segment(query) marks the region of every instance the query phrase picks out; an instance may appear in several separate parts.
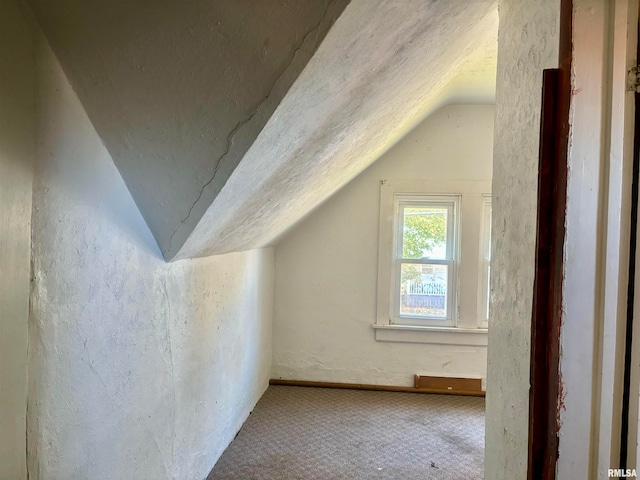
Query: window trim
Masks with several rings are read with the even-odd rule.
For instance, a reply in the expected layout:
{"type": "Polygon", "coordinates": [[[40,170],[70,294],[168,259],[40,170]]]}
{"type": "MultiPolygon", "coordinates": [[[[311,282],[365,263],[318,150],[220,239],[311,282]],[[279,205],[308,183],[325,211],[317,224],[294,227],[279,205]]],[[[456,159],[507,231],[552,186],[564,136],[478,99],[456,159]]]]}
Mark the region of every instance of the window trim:
{"type": "Polygon", "coordinates": [[[376,317],[374,326],[376,341],[412,341],[420,343],[441,343],[463,345],[486,345],[487,330],[480,327],[477,317],[477,275],[479,266],[478,259],[481,255],[480,246],[481,201],[483,194],[491,194],[491,180],[473,182],[463,181],[397,180],[381,180],[380,195],[380,207],[377,304],[376,317]],[[463,302],[457,291],[457,303],[455,310],[457,321],[454,326],[408,325],[394,324],[391,319],[392,305],[394,295],[392,281],[394,275],[395,221],[396,216],[394,194],[403,194],[409,196],[430,196],[461,195],[457,219],[460,262],[456,274],[456,284],[460,290],[462,283],[462,267],[473,271],[473,278],[465,283],[473,282],[475,289],[470,299],[468,294],[463,302]],[[473,247],[469,250],[469,239],[465,237],[465,230],[475,230],[473,247]],[[466,217],[476,218],[471,222],[464,221],[466,217]]]}
{"type": "Polygon", "coordinates": [[[491,194],[482,194],[482,212],[480,245],[478,291],[478,318],[479,328],[488,328],[489,317],[485,314],[489,309],[489,301],[490,287],[489,274],[491,266],[491,231],[492,199],[491,194]],[[487,249],[488,251],[488,259],[487,256],[487,249]]]}

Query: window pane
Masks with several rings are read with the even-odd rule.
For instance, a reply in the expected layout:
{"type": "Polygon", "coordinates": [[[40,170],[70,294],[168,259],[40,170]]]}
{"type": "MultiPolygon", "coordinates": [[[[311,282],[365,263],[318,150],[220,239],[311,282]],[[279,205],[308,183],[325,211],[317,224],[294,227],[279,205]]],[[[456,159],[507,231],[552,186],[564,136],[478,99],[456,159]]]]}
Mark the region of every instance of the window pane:
{"type": "Polygon", "coordinates": [[[400,315],[447,319],[446,307],[447,299],[448,265],[421,264],[401,264],[400,315]]]}
{"type": "Polygon", "coordinates": [[[448,207],[428,206],[402,206],[402,213],[403,226],[402,233],[402,257],[415,259],[420,258],[447,259],[447,219],[449,211],[448,207]]]}

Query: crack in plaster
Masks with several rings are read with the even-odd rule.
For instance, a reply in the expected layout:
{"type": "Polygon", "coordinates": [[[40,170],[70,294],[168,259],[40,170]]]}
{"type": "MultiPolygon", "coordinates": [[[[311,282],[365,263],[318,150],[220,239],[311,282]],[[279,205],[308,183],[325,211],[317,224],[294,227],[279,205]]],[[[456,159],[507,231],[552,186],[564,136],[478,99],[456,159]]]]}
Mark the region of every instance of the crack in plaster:
{"type": "Polygon", "coordinates": [[[253,119],[267,100],[269,99],[278,83],[292,65],[298,52],[302,49],[308,37],[319,29],[325,19],[330,6],[334,0],[329,0],[326,5],[322,14],[318,22],[310,29],[306,32],[299,43],[294,49],[288,62],[269,88],[265,97],[261,99],[248,117],[239,121],[227,136],[225,150],[216,162],[212,176],[201,188],[197,197],[189,209],[186,216],[182,219],[179,225],[170,236],[169,243],[168,253],[171,254],[173,246],[173,238],[180,229],[189,219],[195,206],[200,200],[205,190],[214,180],[223,161],[230,151],[233,144],[233,140],[239,130],[253,119]]]}
{"type": "Polygon", "coordinates": [[[95,367],[93,363],[94,363],[91,357],[90,351],[88,350],[87,343],[88,339],[85,339],[83,343],[83,348],[86,353],[87,357],[87,363],[90,369],[96,376],[104,388],[107,396],[115,410],[117,403],[115,397],[111,393],[109,388],[104,378],[95,367]]]}
{"type": "Polygon", "coordinates": [[[156,436],[154,434],[149,428],[145,427],[145,429],[149,434],[153,440],[156,448],[157,453],[160,457],[162,461],[166,476],[166,478],[171,478],[175,480],[175,475],[171,472],[168,464],[165,457],[162,452],[162,450],[156,436]]]}

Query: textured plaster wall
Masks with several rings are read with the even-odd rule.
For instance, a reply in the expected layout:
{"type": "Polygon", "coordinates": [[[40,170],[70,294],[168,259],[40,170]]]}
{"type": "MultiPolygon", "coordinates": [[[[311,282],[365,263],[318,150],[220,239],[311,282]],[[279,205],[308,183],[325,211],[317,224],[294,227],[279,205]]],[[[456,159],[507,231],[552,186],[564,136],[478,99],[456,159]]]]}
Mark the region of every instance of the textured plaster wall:
{"type": "Polygon", "coordinates": [[[28,430],[30,478],[38,480],[107,479],[199,480],[205,477],[266,388],[271,364],[271,324],[273,273],[273,251],[266,249],[171,264],[166,264],[117,170],[50,50],[44,43],[37,44],[37,164],[34,177],[33,238],[34,280],[30,334],[28,430]]]}
{"type": "Polygon", "coordinates": [[[555,0],[525,1],[504,0],[499,3],[498,73],[497,77],[492,209],[491,327],[489,331],[486,413],[486,443],[485,478],[492,480],[526,478],[527,458],[531,311],[534,273],[537,190],[537,173],[542,69],[557,67],[559,2],[555,0]]]}
{"type": "Polygon", "coordinates": [[[478,106],[447,106],[429,117],[371,166],[286,235],[276,246],[276,277],[273,346],[273,377],[290,379],[390,385],[412,385],[414,373],[486,377],[486,347],[407,343],[376,342],[372,325],[376,320],[380,180],[385,179],[413,179],[481,181],[491,179],[494,107],[490,105],[478,106]]]}
{"type": "Polygon", "coordinates": [[[30,0],[37,18],[96,129],[114,160],[144,217],[166,257],[172,258],[224,184],[318,46],[349,0],[170,1],[30,0]]]}
{"type": "Polygon", "coordinates": [[[1,1],[0,6],[0,480],[26,480],[26,454],[27,350],[29,303],[30,235],[33,146],[33,46],[30,33],[14,1],[1,1]]]}

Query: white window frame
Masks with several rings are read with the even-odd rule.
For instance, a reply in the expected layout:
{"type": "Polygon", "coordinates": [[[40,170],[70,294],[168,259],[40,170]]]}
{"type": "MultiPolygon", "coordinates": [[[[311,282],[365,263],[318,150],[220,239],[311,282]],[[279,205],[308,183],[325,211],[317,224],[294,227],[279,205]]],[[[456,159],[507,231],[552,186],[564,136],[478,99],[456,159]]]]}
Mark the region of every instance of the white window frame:
{"type": "Polygon", "coordinates": [[[481,255],[481,232],[483,196],[491,193],[491,181],[469,182],[459,181],[398,180],[382,180],[380,191],[380,210],[377,311],[374,327],[376,341],[382,341],[487,346],[487,329],[482,327],[482,322],[478,317],[479,274],[480,266],[478,259],[481,255]],[[402,194],[407,197],[434,197],[459,195],[457,223],[458,260],[455,271],[455,296],[457,304],[450,311],[454,319],[453,324],[448,326],[433,325],[428,322],[396,322],[393,318],[396,276],[395,256],[398,247],[395,241],[397,224],[396,194],[402,194]]]}
{"type": "Polygon", "coordinates": [[[485,194],[482,199],[481,244],[479,263],[479,276],[478,283],[479,287],[478,294],[478,319],[480,328],[488,328],[489,323],[490,305],[489,299],[490,291],[491,246],[491,226],[492,204],[491,195],[485,194]]]}
{"type": "Polygon", "coordinates": [[[392,277],[390,294],[393,300],[390,304],[389,316],[391,324],[400,325],[425,325],[447,327],[457,326],[457,266],[459,259],[459,213],[460,195],[451,194],[443,195],[422,195],[399,193],[394,193],[394,238],[393,253],[394,273],[392,277]],[[425,317],[406,315],[402,315],[400,311],[400,288],[401,266],[408,263],[427,265],[447,265],[448,269],[447,279],[446,318],[436,317],[425,317]],[[402,212],[403,206],[446,207],[448,211],[447,226],[446,259],[410,259],[402,257],[404,218],[402,212]]]}

